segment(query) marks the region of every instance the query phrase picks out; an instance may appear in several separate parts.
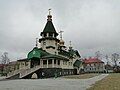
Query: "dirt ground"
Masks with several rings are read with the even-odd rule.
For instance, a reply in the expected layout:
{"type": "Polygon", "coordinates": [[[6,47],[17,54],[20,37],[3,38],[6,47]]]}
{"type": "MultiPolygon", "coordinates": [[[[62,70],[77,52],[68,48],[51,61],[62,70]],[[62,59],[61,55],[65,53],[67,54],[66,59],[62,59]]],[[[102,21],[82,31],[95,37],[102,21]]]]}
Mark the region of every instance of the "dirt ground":
{"type": "Polygon", "coordinates": [[[92,85],[92,87],[86,90],[120,90],[120,73],[112,73],[114,74],[110,74],[105,78],[99,81],[92,85]]]}

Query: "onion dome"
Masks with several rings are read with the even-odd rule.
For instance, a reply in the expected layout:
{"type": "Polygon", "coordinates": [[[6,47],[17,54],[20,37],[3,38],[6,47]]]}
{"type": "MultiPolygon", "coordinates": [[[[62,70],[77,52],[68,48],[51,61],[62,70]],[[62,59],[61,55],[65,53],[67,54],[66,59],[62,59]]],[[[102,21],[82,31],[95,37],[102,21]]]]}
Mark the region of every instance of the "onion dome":
{"type": "Polygon", "coordinates": [[[61,38],[59,43],[61,47],[61,44],[63,46],[65,42],[64,42],[61,38]]]}

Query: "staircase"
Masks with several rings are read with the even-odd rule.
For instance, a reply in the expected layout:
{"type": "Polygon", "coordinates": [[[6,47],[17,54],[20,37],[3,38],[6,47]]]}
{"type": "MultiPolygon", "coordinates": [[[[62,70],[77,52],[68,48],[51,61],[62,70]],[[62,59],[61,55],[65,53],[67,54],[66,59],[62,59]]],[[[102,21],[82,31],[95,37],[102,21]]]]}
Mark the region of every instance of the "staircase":
{"type": "Polygon", "coordinates": [[[36,71],[40,69],[41,68],[38,64],[38,66],[36,66],[32,68],[25,70],[20,73],[20,78],[22,78],[36,71]]]}
{"type": "Polygon", "coordinates": [[[12,72],[8,73],[7,78],[8,79],[12,79],[10,78],[14,79],[12,78],[16,79],[21,78],[19,79],[23,78],[28,75],[40,69],[41,68],[39,64],[38,66],[36,66],[32,68],[26,69],[16,70],[12,72]],[[13,78],[17,75],[19,76],[17,78],[13,78]]]}

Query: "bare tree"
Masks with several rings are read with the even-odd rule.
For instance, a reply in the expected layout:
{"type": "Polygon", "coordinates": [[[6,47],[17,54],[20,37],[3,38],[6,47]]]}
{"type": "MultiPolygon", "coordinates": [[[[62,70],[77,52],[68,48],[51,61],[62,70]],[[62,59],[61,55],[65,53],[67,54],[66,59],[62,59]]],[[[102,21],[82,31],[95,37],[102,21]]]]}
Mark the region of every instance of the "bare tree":
{"type": "Polygon", "coordinates": [[[99,59],[101,59],[101,55],[103,55],[99,52],[101,51],[97,51],[96,53],[95,51],[95,57],[99,59]]]}
{"type": "Polygon", "coordinates": [[[8,64],[10,61],[9,57],[8,59],[8,54],[9,53],[5,52],[4,53],[1,57],[1,64],[8,64]]]}
{"type": "Polygon", "coordinates": [[[109,62],[108,55],[105,56],[107,62],[107,66],[109,62]]]}
{"type": "Polygon", "coordinates": [[[109,65],[108,63],[109,63],[108,55],[105,56],[107,63],[105,67],[107,71],[108,74],[109,65]]]}
{"type": "Polygon", "coordinates": [[[115,68],[117,66],[117,62],[119,58],[119,54],[115,53],[113,53],[112,56],[112,61],[114,62],[115,68]]]}

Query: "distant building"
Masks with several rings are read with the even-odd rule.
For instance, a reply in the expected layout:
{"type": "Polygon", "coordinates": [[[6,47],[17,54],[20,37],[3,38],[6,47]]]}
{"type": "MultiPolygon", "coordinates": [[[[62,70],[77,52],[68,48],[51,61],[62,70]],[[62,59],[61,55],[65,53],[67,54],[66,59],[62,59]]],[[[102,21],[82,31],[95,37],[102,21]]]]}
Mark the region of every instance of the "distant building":
{"type": "Polygon", "coordinates": [[[89,59],[84,59],[83,62],[84,71],[87,72],[91,73],[92,72],[104,72],[105,70],[104,62],[97,58],[87,58],[89,59]]]}

